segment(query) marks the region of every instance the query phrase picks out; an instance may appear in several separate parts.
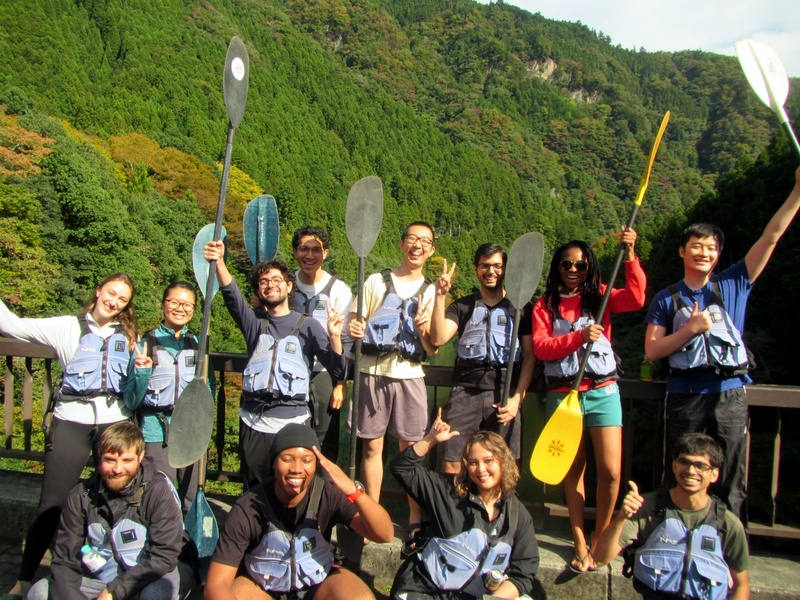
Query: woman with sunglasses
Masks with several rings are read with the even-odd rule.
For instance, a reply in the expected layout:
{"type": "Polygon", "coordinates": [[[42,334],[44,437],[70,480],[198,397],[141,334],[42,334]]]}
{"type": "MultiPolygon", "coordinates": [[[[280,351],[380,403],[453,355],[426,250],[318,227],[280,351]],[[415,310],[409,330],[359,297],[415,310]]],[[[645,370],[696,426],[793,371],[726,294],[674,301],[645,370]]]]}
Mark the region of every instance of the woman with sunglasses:
{"type": "Polygon", "coordinates": [[[17,317],[0,300],[0,332],[24,341],[39,343],[50,347],[56,352],[63,371],[62,384],[54,392],[45,422],[52,423],[47,427],[43,479],[37,515],[27,534],[18,581],[11,591],[2,596],[3,600],[20,600],[27,592],[41,561],[57,530],[62,509],[69,491],[79,482],[82,470],[90,454],[97,460],[96,445],[101,435],[111,424],[130,418],[130,412],[122,402],[122,386],[129,358],[136,341],[135,322],[133,304],[134,286],[128,275],[117,273],[109,276],[95,288],[93,295],[77,316],[64,316],[38,319],[17,317]]]}
{"type": "MultiPolygon", "coordinates": [[[[622,453],[622,416],[616,364],[611,345],[611,314],[639,310],[644,306],[646,277],[634,252],[636,233],[633,229],[623,228],[620,242],[626,246],[625,264],[626,287],[612,290],[602,323],[597,323],[596,318],[606,287],[601,281],[601,275],[595,254],[586,242],[573,240],[557,249],[551,262],[545,293],[534,305],[534,354],[543,361],[547,388],[547,418],[551,416],[571,389],[587,344],[593,343],[585,374],[578,388],[585,430],[593,445],[597,474],[595,529],[591,539],[596,542],[603,530],[610,522],[619,491],[622,453]]],[[[568,567],[575,572],[582,573],[596,568],[584,528],[585,480],[586,459],[584,435],[574,461],[563,482],[574,541],[574,555],[568,567]]]]}
{"type": "MultiPolygon", "coordinates": [[[[190,507],[196,494],[197,482],[197,471],[194,465],[178,469],[171,467],[168,460],[169,426],[175,402],[190,381],[194,379],[197,356],[198,340],[188,327],[196,309],[196,293],[193,285],[184,281],[172,282],[165,290],[162,299],[163,320],[157,328],[149,330],[143,335],[129,364],[129,376],[124,393],[125,404],[132,410],[136,411],[145,440],[146,454],[152,458],[157,469],[167,474],[176,485],[185,513],[190,507]]],[[[213,370],[209,370],[209,388],[214,392],[213,370]]]]}

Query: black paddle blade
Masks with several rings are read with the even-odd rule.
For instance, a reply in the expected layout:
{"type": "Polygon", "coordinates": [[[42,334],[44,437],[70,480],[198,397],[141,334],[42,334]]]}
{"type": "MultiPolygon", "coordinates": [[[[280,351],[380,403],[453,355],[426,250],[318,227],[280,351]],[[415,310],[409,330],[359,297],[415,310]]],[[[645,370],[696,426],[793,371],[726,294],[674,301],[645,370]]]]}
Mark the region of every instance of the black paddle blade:
{"type": "Polygon", "coordinates": [[[177,399],[170,424],[168,446],[168,462],[174,468],[182,468],[194,464],[207,451],[212,432],[214,411],[214,401],[206,381],[200,378],[195,378],[186,387],[177,399]]]}
{"type": "Polygon", "coordinates": [[[245,248],[252,263],[256,264],[262,261],[273,259],[277,251],[279,242],[279,218],[275,198],[269,195],[261,195],[250,201],[245,210],[243,218],[243,232],[245,248]]]}
{"type": "Polygon", "coordinates": [[[509,252],[504,281],[507,297],[514,308],[521,309],[530,301],[539,283],[542,272],[544,252],[544,242],[542,234],[535,232],[530,232],[519,237],[513,244],[509,252]]]}
{"type": "Polygon", "coordinates": [[[365,257],[373,247],[378,237],[381,228],[383,212],[383,194],[381,178],[374,176],[368,176],[357,181],[351,189],[348,195],[346,210],[346,232],[349,243],[358,257],[365,257]]]}
{"type": "Polygon", "coordinates": [[[249,79],[249,57],[245,45],[239,37],[235,36],[231,39],[228,47],[223,78],[223,88],[225,103],[231,126],[237,128],[243,116],[248,95],[249,79]]]}

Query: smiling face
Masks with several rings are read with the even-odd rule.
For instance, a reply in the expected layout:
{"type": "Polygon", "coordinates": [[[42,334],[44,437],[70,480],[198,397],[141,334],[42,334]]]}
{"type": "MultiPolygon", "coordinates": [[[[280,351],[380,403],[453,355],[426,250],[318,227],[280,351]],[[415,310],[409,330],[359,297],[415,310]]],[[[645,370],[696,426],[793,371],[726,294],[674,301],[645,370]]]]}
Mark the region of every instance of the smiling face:
{"type": "Polygon", "coordinates": [[[713,237],[698,237],[692,236],[685,245],[679,248],[679,254],[683,260],[686,273],[697,273],[707,275],[711,274],[719,259],[719,245],[717,240],[713,237]]]}
{"type": "Polygon", "coordinates": [[[122,281],[118,280],[111,280],[96,289],[96,296],[95,305],[92,311],[92,316],[98,324],[103,325],[113,321],[117,316],[129,303],[133,292],[129,285],[122,281]]]}
{"type": "Polygon", "coordinates": [[[413,225],[406,231],[405,236],[399,243],[403,258],[404,263],[410,268],[415,269],[421,269],[425,263],[435,250],[433,243],[434,234],[428,227],[421,225],[413,225]]]}
{"type": "Polygon", "coordinates": [[[489,290],[494,290],[503,285],[505,267],[503,259],[503,255],[500,251],[491,255],[482,257],[479,263],[474,267],[476,276],[482,288],[489,290]]]}
{"type": "Polygon", "coordinates": [[[573,294],[577,292],[585,282],[588,272],[587,268],[580,269],[579,267],[586,266],[587,262],[583,252],[580,248],[572,247],[566,250],[561,254],[559,267],[562,283],[562,291],[567,294],[573,294]],[[571,266],[567,269],[564,268],[564,261],[571,261],[571,266]]]}
{"type": "Polygon", "coordinates": [[[288,295],[292,285],[290,282],[286,281],[283,272],[278,269],[271,269],[261,274],[258,280],[258,296],[264,306],[268,308],[274,308],[288,301],[288,295]]]}
{"type": "Polygon", "coordinates": [[[715,467],[710,467],[711,463],[711,458],[707,455],[694,455],[681,453],[677,459],[673,460],[673,464],[672,468],[678,484],[681,489],[688,494],[693,494],[707,489],[712,483],[716,482],[719,476],[719,469],[715,467]],[[702,464],[701,469],[690,463],[702,464]]]}
{"type": "Polygon", "coordinates": [[[107,489],[114,493],[118,493],[127,487],[135,477],[138,471],[142,460],[144,456],[144,452],[138,454],[132,446],[122,454],[118,454],[111,452],[107,452],[102,455],[98,469],[101,478],[107,489]]]}
{"type": "Polygon", "coordinates": [[[467,470],[469,478],[477,487],[479,494],[483,492],[499,491],[501,489],[502,473],[502,468],[499,460],[482,443],[473,443],[467,455],[467,470]]]}
{"type": "Polygon", "coordinates": [[[177,332],[181,331],[186,324],[190,321],[194,313],[196,300],[196,296],[194,292],[190,290],[182,288],[173,288],[168,293],[166,298],[162,303],[162,307],[164,314],[164,322],[165,326],[177,332]]]}
{"type": "Polygon", "coordinates": [[[314,236],[308,235],[300,238],[298,246],[294,250],[294,255],[301,272],[309,278],[313,278],[322,267],[322,265],[328,254],[329,250],[324,248],[321,240],[314,236]]]}
{"type": "Polygon", "coordinates": [[[294,505],[302,499],[314,478],[316,471],[317,459],[312,450],[301,447],[285,449],[276,457],[273,464],[275,481],[275,491],[278,498],[284,505],[294,505]]]}

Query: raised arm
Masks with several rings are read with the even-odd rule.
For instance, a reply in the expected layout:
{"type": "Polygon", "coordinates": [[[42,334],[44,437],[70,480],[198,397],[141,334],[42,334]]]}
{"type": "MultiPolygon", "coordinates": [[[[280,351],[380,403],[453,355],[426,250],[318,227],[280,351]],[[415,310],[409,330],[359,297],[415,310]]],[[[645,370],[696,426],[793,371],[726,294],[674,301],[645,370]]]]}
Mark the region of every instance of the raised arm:
{"type": "Polygon", "coordinates": [[[748,252],[745,258],[745,262],[751,283],[755,281],[761,273],[769,260],[773,251],[779,240],[785,232],[800,208],[800,167],[795,172],[796,182],[794,188],[787,198],[768,223],[759,239],[748,252]]]}
{"type": "Polygon", "coordinates": [[[216,260],[216,269],[217,277],[220,287],[227,286],[233,279],[224,262],[224,253],[225,251],[224,244],[221,240],[208,242],[204,248],[204,258],[208,261],[216,260]]]}
{"type": "Polygon", "coordinates": [[[447,269],[447,260],[443,259],[443,274],[435,281],[435,292],[433,308],[430,325],[430,335],[431,343],[438,347],[447,343],[457,333],[458,325],[456,322],[446,318],[445,312],[446,306],[446,298],[447,294],[451,288],[451,282],[457,263],[453,263],[450,270],[447,269]]]}

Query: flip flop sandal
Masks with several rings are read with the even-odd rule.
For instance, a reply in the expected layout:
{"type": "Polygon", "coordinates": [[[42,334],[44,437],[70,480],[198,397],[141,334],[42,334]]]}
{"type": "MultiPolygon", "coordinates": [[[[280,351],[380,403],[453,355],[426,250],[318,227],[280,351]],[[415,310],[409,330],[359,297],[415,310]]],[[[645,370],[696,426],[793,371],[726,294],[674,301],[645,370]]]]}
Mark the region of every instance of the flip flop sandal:
{"type": "Polygon", "coordinates": [[[582,559],[574,552],[573,557],[568,564],[569,569],[574,573],[579,574],[584,574],[589,570],[582,570],[581,568],[590,558],[591,554],[588,552],[582,559]],[[572,563],[576,562],[581,566],[577,567],[572,563]]]}
{"type": "Polygon", "coordinates": [[[401,554],[401,558],[405,559],[412,555],[417,549],[417,545],[419,541],[419,535],[421,532],[423,527],[422,523],[413,523],[408,526],[408,534],[406,539],[403,543],[400,554],[401,554]]]}

